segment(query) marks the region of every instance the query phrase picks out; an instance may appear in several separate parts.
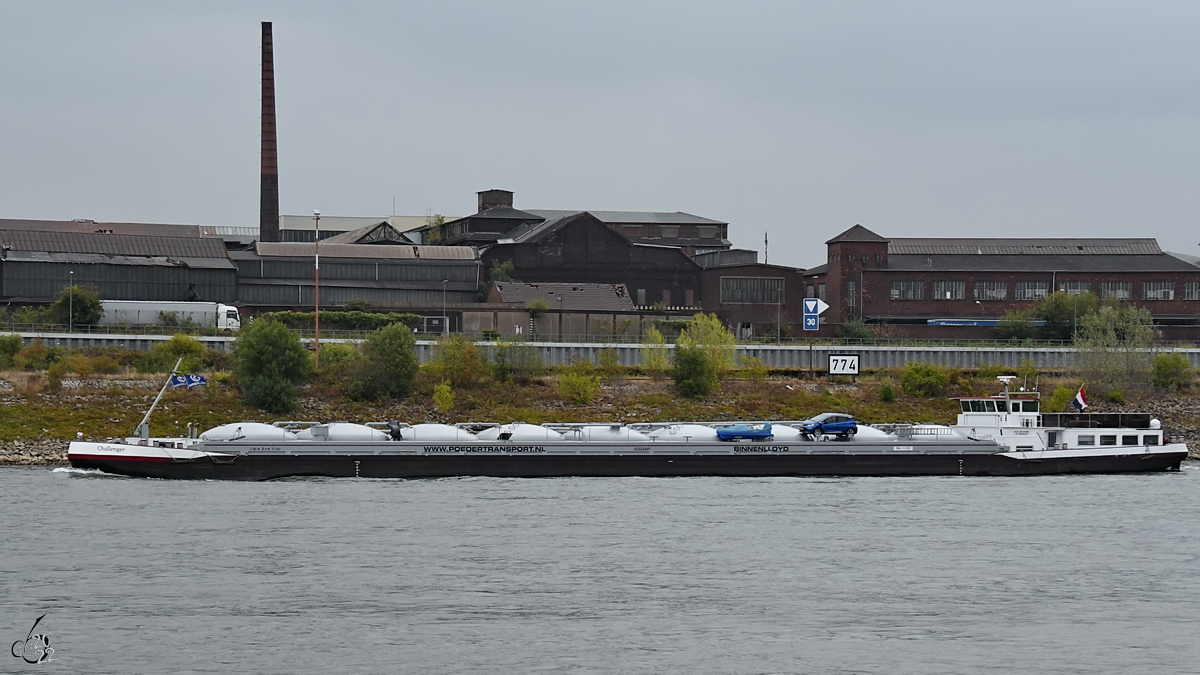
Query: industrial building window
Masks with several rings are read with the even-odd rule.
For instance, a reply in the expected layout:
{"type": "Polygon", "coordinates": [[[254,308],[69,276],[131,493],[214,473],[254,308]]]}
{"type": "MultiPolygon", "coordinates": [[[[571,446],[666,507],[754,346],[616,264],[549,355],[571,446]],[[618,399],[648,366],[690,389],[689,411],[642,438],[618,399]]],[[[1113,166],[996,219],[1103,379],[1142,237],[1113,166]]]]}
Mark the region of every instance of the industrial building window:
{"type": "Polygon", "coordinates": [[[1091,291],[1091,283],[1086,281],[1060,281],[1058,284],[1058,290],[1073,296],[1077,296],[1081,293],[1091,291]]]}
{"type": "Polygon", "coordinates": [[[974,300],[1005,300],[1007,296],[1007,283],[1002,281],[978,281],[974,283],[974,300]]]}
{"type": "Polygon", "coordinates": [[[933,294],[932,298],[936,300],[961,300],[965,299],[965,293],[966,283],[963,281],[937,281],[933,283],[933,294]]]}
{"type": "Polygon", "coordinates": [[[817,290],[818,294],[818,298],[823,301],[827,300],[826,299],[826,284],[820,283],[817,290]]]}
{"type": "Polygon", "coordinates": [[[718,237],[719,233],[719,228],[715,226],[702,225],[697,228],[699,237],[703,239],[713,239],[718,237]]]}
{"type": "Polygon", "coordinates": [[[813,285],[810,284],[806,286],[806,297],[810,298],[815,297],[815,289],[813,285]]]}
{"type": "Polygon", "coordinates": [[[920,281],[892,281],[890,297],[893,300],[919,300],[923,299],[924,282],[920,281]]]}
{"type": "Polygon", "coordinates": [[[856,304],[856,295],[857,291],[856,286],[856,282],[848,281],[846,288],[846,303],[848,307],[854,307],[856,304]]]}
{"type": "Polygon", "coordinates": [[[1174,282],[1166,281],[1155,281],[1151,282],[1143,281],[1141,284],[1141,296],[1143,300],[1174,300],[1174,282]]]}
{"type": "Polygon", "coordinates": [[[641,226],[637,225],[625,225],[622,229],[624,235],[628,237],[637,238],[641,236],[642,232],[641,226]]]}
{"type": "Polygon", "coordinates": [[[1190,282],[1184,282],[1183,287],[1183,300],[1200,300],[1200,282],[1192,281],[1190,282]]]}
{"type": "Polygon", "coordinates": [[[1014,300],[1035,300],[1044,298],[1049,295],[1049,282],[1041,281],[1028,281],[1024,282],[1016,282],[1015,287],[1014,300]]]}
{"type": "Polygon", "coordinates": [[[721,303],[763,303],[776,304],[783,302],[783,278],[743,277],[721,277],[721,303]]]}
{"type": "Polygon", "coordinates": [[[1100,282],[1100,295],[1101,299],[1106,299],[1111,298],[1119,300],[1130,300],[1132,297],[1132,282],[1100,282]]]}

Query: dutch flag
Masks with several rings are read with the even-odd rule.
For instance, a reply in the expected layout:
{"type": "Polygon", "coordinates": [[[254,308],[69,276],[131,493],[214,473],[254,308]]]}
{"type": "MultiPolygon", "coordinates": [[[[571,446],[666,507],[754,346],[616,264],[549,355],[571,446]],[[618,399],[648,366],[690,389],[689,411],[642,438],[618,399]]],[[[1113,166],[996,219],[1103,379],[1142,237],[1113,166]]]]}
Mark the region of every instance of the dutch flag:
{"type": "Polygon", "coordinates": [[[1085,385],[1082,384],[1076,395],[1071,402],[1072,406],[1080,411],[1085,410],[1088,406],[1086,395],[1085,385]]]}

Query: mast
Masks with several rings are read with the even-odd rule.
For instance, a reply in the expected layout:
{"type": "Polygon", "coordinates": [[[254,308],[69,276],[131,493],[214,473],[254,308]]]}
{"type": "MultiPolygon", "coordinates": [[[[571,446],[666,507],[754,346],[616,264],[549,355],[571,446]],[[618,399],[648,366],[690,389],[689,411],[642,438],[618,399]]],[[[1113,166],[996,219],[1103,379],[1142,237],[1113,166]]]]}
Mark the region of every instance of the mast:
{"type": "Polygon", "coordinates": [[[182,357],[180,357],[175,365],[168,374],[166,381],[149,409],[146,413],[141,422],[136,428],[134,434],[138,437],[144,439],[149,439],[149,428],[148,423],[152,413],[174,377],[177,373],[182,361],[182,357]]]}

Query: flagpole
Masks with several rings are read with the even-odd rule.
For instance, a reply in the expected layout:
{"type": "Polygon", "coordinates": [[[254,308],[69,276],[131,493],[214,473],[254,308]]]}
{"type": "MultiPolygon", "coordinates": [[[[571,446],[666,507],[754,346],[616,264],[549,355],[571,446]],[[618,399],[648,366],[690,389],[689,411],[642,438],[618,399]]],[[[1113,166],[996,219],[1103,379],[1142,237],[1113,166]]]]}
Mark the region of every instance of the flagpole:
{"type": "Polygon", "coordinates": [[[182,362],[182,357],[180,357],[175,365],[171,370],[162,388],[141,422],[135,430],[135,435],[140,438],[145,439],[149,439],[149,428],[148,423],[152,413],[164,394],[168,385],[170,385],[182,362]]]}

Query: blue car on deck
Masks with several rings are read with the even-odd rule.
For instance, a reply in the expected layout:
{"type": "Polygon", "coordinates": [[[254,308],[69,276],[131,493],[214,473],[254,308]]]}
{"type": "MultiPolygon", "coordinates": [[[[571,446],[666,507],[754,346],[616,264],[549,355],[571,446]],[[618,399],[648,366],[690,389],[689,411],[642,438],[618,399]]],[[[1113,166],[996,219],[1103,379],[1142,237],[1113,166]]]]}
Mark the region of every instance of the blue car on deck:
{"type": "Polygon", "coordinates": [[[847,414],[826,412],[816,416],[802,422],[796,426],[801,432],[811,435],[823,434],[828,435],[836,435],[846,437],[852,436],[857,433],[857,425],[853,417],[847,414]]]}

